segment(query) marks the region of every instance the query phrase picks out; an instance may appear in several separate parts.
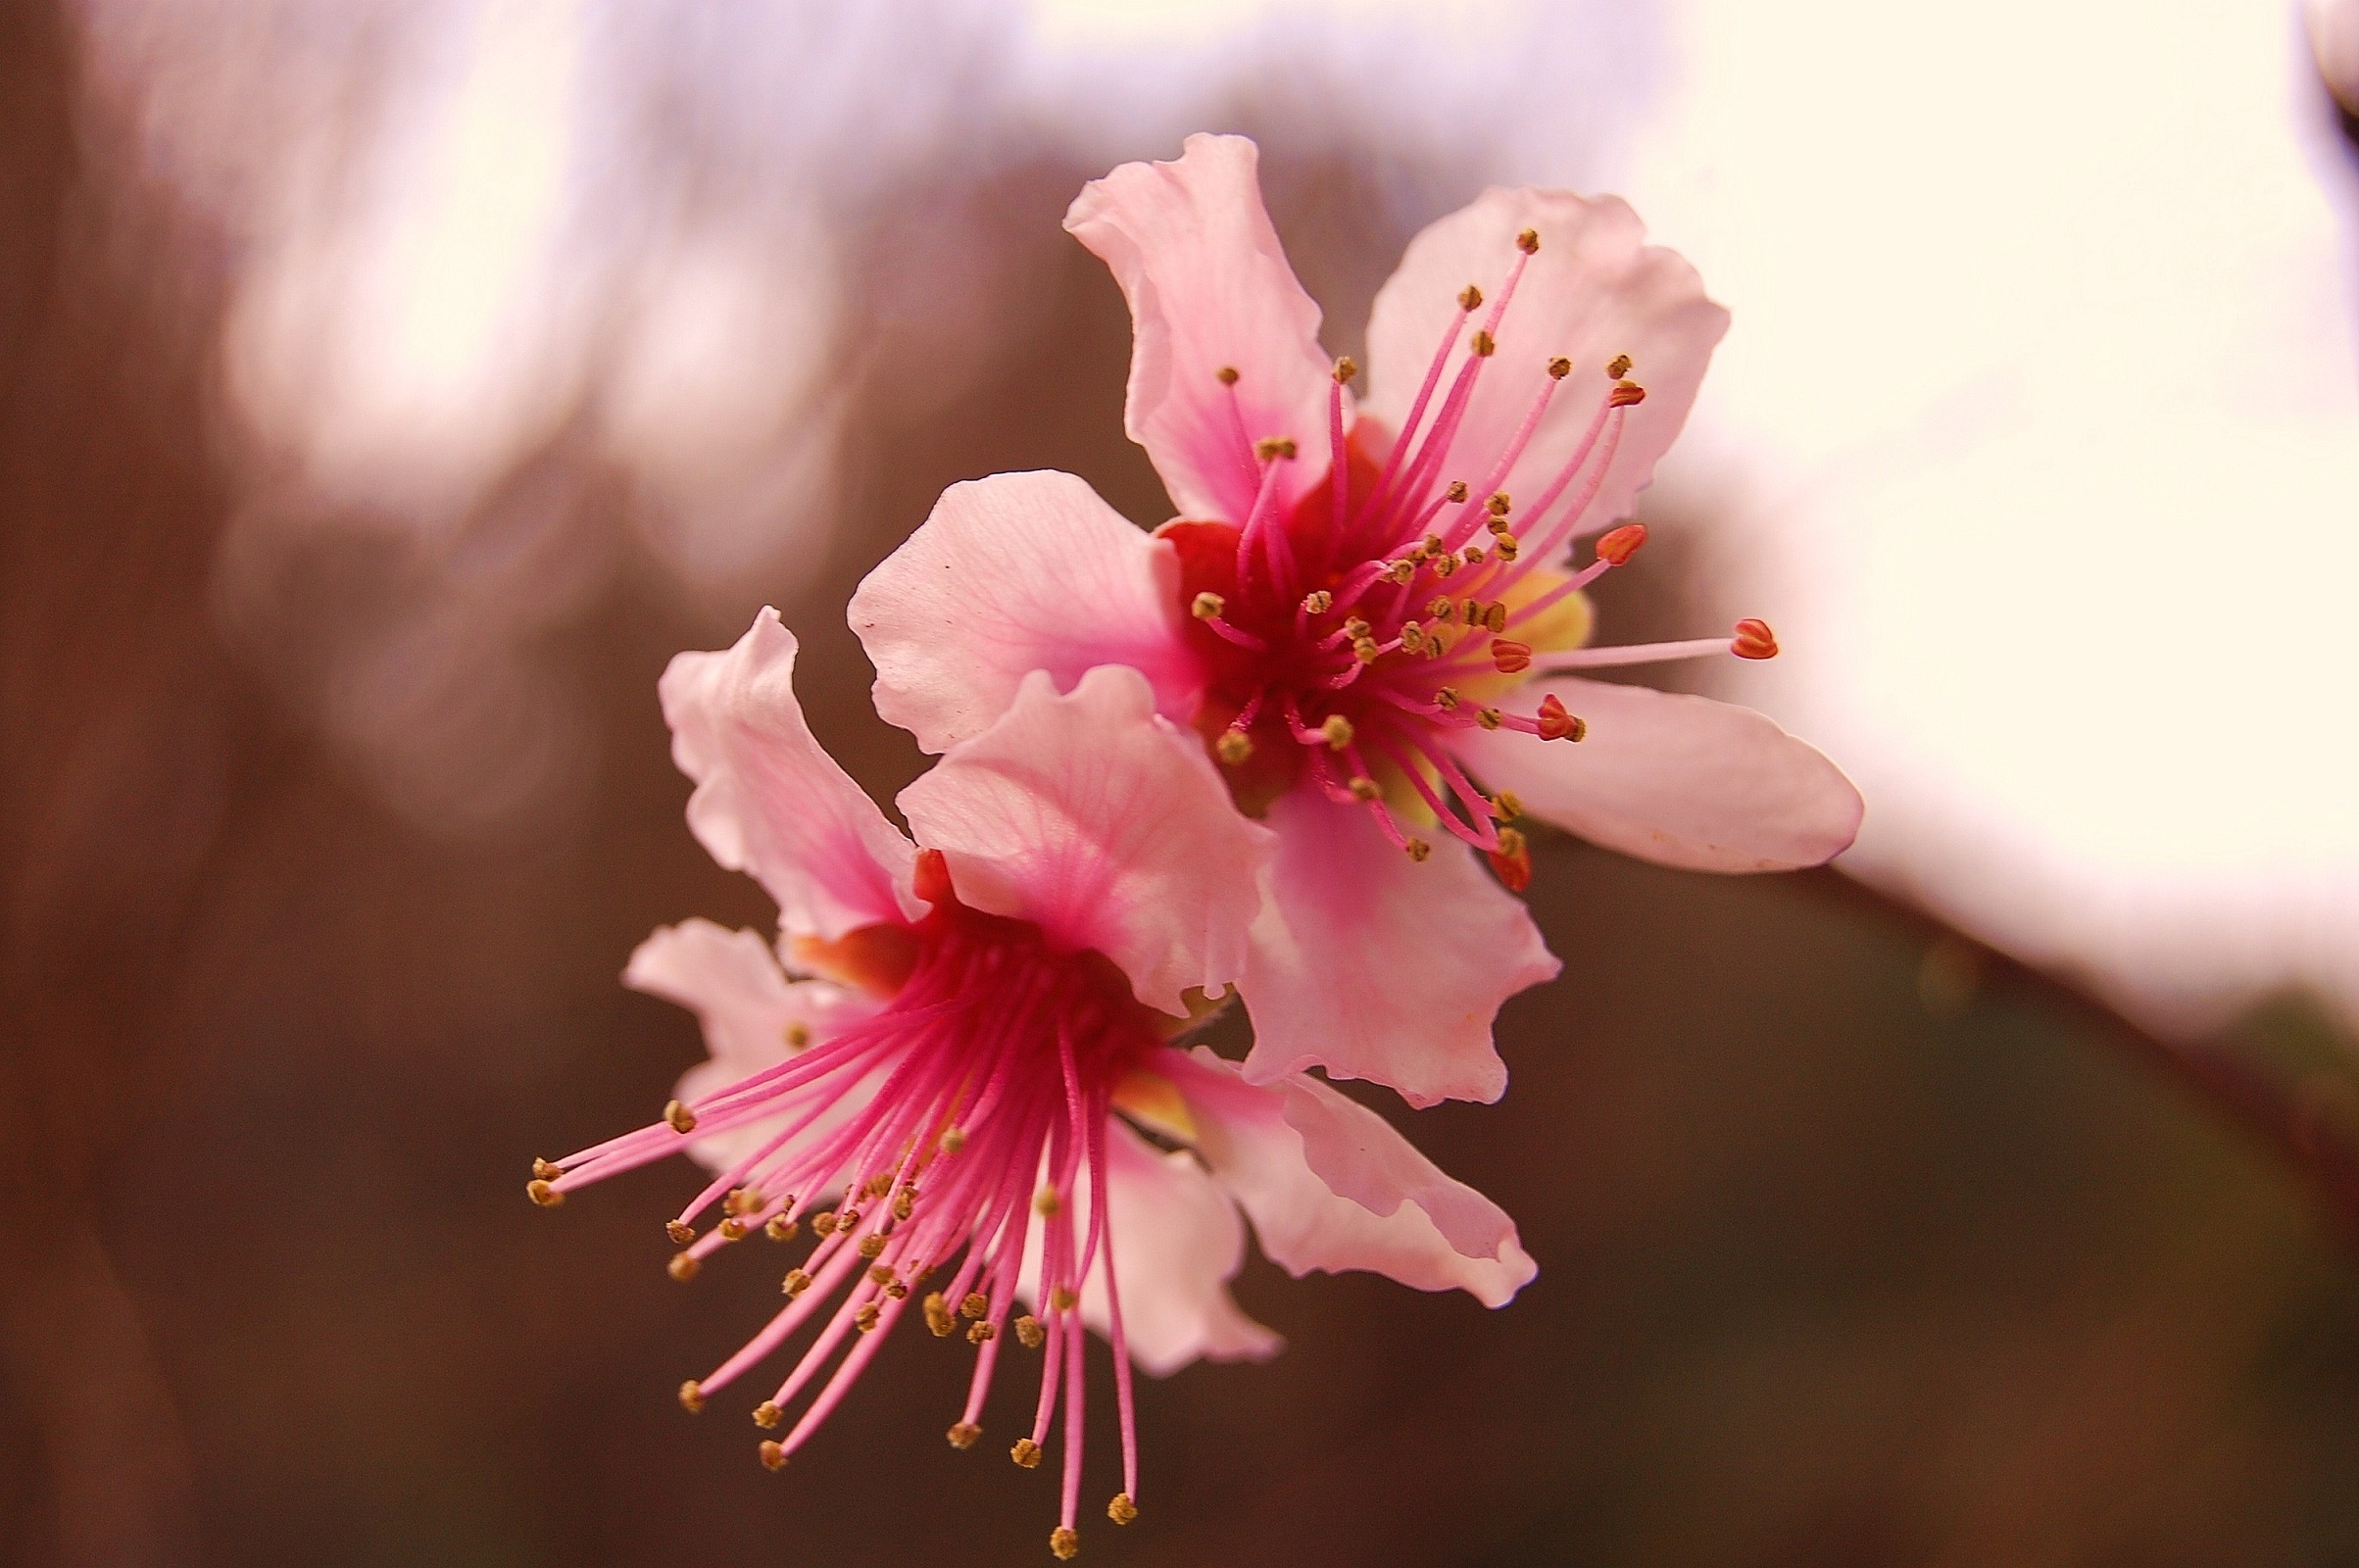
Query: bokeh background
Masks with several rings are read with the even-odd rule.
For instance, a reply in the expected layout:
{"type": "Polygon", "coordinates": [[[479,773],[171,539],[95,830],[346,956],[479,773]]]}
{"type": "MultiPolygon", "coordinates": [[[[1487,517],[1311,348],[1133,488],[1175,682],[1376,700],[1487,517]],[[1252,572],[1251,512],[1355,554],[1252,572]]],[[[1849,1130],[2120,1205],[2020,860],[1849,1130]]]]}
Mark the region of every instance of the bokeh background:
{"type": "Polygon", "coordinates": [[[1054,1482],[940,1441],[963,1381],[928,1338],[893,1345],[807,1460],[768,1476],[735,1413],[673,1402],[775,1299],[769,1269],[715,1267],[683,1290],[662,1272],[684,1170],[646,1170],[548,1215],[522,1201],[525,1164],[645,1119],[699,1049],[691,1019],[615,983],[648,929],[692,914],[760,925],[771,911],[689,840],[653,684],[673,651],[726,645],[766,601],[799,629],[813,727],[882,796],[921,762],[873,713],[842,601],[951,481],[1009,467],[1070,468],[1145,521],[1168,507],[1119,423],[1129,326],[1113,284],[1057,223],[1083,179],[1208,126],[1257,135],[1275,220],[1344,353],[1406,237],[1493,181],[1624,190],[1738,314],[1688,436],[1646,505],[1655,542],[1601,607],[1616,641],[1767,615],[1789,657],[1710,677],[1828,747],[1869,793],[1869,831],[1836,871],[1734,882],[1652,870],[1560,839],[1540,844],[1532,903],[1567,975],[1505,1010],[1506,1102],[1397,1115],[1443,1164],[1508,1204],[1544,1273],[1508,1310],[1251,1263],[1239,1295],[1291,1345],[1265,1367],[1200,1367],[1144,1388],[1145,1518],[1084,1531],[1089,1559],[1147,1564],[2335,1564],[2359,1561],[2359,764],[2348,594],[2359,561],[2359,6],[2008,1],[1939,15],[1844,0],[1385,4],[614,5],[585,0],[8,0],[0,20],[0,1559],[28,1564],[723,1564],[872,1559],[1040,1560],[1054,1482]]]}

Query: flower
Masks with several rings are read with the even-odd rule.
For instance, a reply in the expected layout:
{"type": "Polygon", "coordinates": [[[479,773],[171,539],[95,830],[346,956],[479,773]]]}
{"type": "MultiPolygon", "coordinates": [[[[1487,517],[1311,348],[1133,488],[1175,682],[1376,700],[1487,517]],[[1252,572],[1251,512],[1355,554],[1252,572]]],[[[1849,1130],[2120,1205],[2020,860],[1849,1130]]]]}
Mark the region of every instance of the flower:
{"type": "Polygon", "coordinates": [[[875,665],[877,710],[937,752],[987,725],[1036,668],[1065,687],[1095,664],[1125,662],[1148,677],[1162,714],[1202,731],[1239,805],[1279,835],[1241,987],[1256,1027],[1246,1074],[1258,1082],[1310,1065],[1394,1086],[1413,1102],[1498,1097],[1506,1083],[1490,1025],[1503,999],[1557,972],[1521,904],[1481,873],[1481,857],[1517,892],[1530,877],[1523,810],[1626,854],[1697,870],[1750,871],[1819,863],[1850,844],[1862,808],[1834,764],[1755,711],[1701,699],[1569,677],[1567,671],[1712,653],[1766,659],[1777,650],[1767,625],[1747,619],[1732,635],[1646,647],[1591,648],[1587,587],[1641,548],[1644,525],[1619,525],[1683,421],[1727,318],[1684,260],[1651,246],[1620,200],[1498,188],[1418,234],[1373,307],[1368,396],[1354,401],[1357,367],[1319,350],[1319,311],[1295,279],[1260,202],[1253,142],[1199,134],[1176,163],[1125,165],[1082,191],[1065,226],[1108,263],[1131,303],[1136,333],[1125,416],[1181,512],[1151,536],[1128,524],[1076,477],[1013,473],[951,487],[924,525],[860,585],[850,615],[875,665]],[[1594,560],[1574,570],[1574,544],[1595,534],[1594,560]]]}
{"type": "Polygon", "coordinates": [[[796,640],[766,609],[731,651],[678,656],[661,683],[677,761],[696,782],[688,821],[717,861],[752,873],[780,906],[784,960],[762,936],[696,921],[658,931],[633,955],[625,980],[697,1010],[711,1050],[659,1121],[562,1160],[536,1161],[530,1196],[546,1205],[608,1176],[685,1150],[716,1173],[669,1224],[677,1278],[754,1234],[815,1244],[784,1276],[782,1309],[733,1356],[680,1393],[695,1410],[810,1323],[817,1336],[753,1418],[773,1432],[807,1394],[801,1414],[758,1451],[776,1470],[819,1428],[912,1301],[933,1334],[975,1347],[969,1391],[950,1443],[970,1447],[1007,1339],[1041,1356],[1038,1403],[1012,1458],[1038,1464],[1062,1396],[1063,1479],[1055,1553],[1074,1554],[1083,1441],[1084,1325],[1112,1341],[1124,1484],[1106,1511],[1118,1523],[1135,1517],[1139,1493],[1130,1362],[1159,1376],[1195,1359],[1265,1356],[1279,1342],[1230,1299],[1248,1215],[1271,1258],[1293,1271],[1373,1268],[1423,1290],[1458,1288],[1498,1306],[1535,1273],[1503,1211],[1431,1165],[1376,1114],[1300,1073],[1257,1087],[1210,1051],[1177,1043],[1240,970],[1270,832],[1238,816],[1203,748],[1155,714],[1147,681],[1127,666],[1097,667],[1060,696],[1044,674],[1021,683],[999,721],[956,747],[898,799],[918,843],[904,836],[815,744],[791,688],[796,640]]]}

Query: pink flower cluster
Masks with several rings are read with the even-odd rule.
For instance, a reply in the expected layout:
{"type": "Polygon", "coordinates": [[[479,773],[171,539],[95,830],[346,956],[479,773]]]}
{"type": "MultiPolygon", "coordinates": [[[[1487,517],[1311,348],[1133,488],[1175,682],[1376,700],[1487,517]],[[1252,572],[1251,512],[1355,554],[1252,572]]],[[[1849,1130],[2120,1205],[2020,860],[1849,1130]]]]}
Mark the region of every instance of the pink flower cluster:
{"type": "Polygon", "coordinates": [[[753,874],[780,907],[779,940],[695,921],[656,932],[632,957],[625,981],[694,1009],[712,1049],[658,1122],[534,1170],[537,1202],[683,1150],[714,1174],[670,1223],[676,1277],[754,1234],[810,1248],[783,1276],[781,1308],[735,1355],[680,1392],[694,1410],[813,1324],[808,1346],[753,1411],[772,1469],[810,1441],[913,1299],[930,1332],[975,1348],[952,1445],[972,1446],[1010,1335],[1038,1393],[1011,1457],[1029,1468],[1062,1438],[1057,1557],[1078,1550],[1086,1328],[1111,1341],[1123,1479],[1108,1517],[1134,1519],[1140,1492],[1131,1371],[1269,1354],[1279,1343],[1230,1298],[1248,1219],[1264,1253],[1293,1273],[1358,1268],[1502,1305],[1535,1272],[1507,1216],[1308,1069],[1386,1084],[1416,1105],[1504,1092],[1491,1025],[1503,999],[1557,972],[1517,893],[1531,877],[1524,812],[1646,859],[1726,872],[1816,864],[1849,844],[1861,805],[1833,764],[1751,710],[1565,672],[1709,652],[1768,658],[1776,640],[1758,620],[1696,643],[1596,649],[1585,588],[1638,551],[1645,529],[1622,522],[1686,416],[1726,317],[1618,201],[1498,189],[1420,234],[1374,306],[1364,399],[1352,361],[1331,361],[1260,203],[1252,142],[1199,135],[1176,163],[1125,166],[1083,191],[1066,225],[1114,269],[1137,324],[1127,416],[1182,513],[1150,535],[1061,473],[1007,474],[951,488],[924,525],[860,587],[850,614],[877,669],[876,708],[940,760],[899,798],[906,837],[815,744],[791,687],[796,640],[768,610],[729,652],[679,656],[661,683],[695,834],[721,864],[753,874]],[[1234,994],[1253,1024],[1251,1054],[1233,1063],[1186,1037],[1234,994]]]}

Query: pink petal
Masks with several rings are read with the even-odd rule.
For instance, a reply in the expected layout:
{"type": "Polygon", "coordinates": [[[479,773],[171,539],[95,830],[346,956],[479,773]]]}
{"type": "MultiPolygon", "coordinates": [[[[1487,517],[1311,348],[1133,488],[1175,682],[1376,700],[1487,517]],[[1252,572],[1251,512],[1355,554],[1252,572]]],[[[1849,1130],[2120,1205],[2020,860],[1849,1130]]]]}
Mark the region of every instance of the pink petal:
{"type": "Polygon", "coordinates": [[[1490,786],[1514,791],[1532,813],[1610,849],[1662,864],[1723,873],[1779,870],[1821,863],[1850,846],[1865,808],[1854,786],[1830,760],[1754,710],[1695,696],[1620,684],[1553,677],[1524,689],[1518,707],[1550,691],[1589,726],[1586,740],[1548,742],[1509,730],[1457,732],[1452,745],[1467,766],[1490,786]]]}
{"type": "Polygon", "coordinates": [[[1069,690],[1086,670],[1100,664],[1127,664],[1148,676],[1162,713],[1183,724],[1193,718],[1203,681],[1197,660],[1184,641],[1177,554],[1171,545],[1136,527],[1106,505],[1084,481],[1061,472],[1008,473],[950,486],[923,526],[864,579],[851,601],[849,618],[878,672],[873,694],[879,716],[911,732],[922,749],[935,754],[983,730],[1007,709],[1026,673],[1045,668],[1059,690],[1069,690]]]}
{"type": "Polygon", "coordinates": [[[1108,265],[1131,306],[1135,334],[1125,419],[1126,432],[1144,447],[1183,516],[1242,523],[1252,509],[1260,475],[1250,443],[1268,438],[1295,438],[1302,454],[1282,469],[1277,500],[1288,505],[1324,476],[1332,364],[1317,345],[1320,310],[1298,283],[1260,200],[1255,144],[1242,136],[1189,136],[1176,163],[1128,163],[1086,186],[1067,214],[1064,226],[1108,265]],[[1224,368],[1237,371],[1233,392],[1218,379],[1224,368]]]}
{"type": "Polygon", "coordinates": [[[1235,1065],[1199,1047],[1176,1077],[1192,1106],[1212,1174],[1247,1210],[1265,1253],[1293,1274],[1367,1268],[1420,1290],[1462,1289],[1494,1308],[1504,1303],[1537,1273],[1508,1217],[1480,1194],[1441,1172],[1380,1117],[1307,1075],[1298,1074],[1257,1089],[1243,1082],[1235,1065]]]}
{"type": "MultiPolygon", "coordinates": [[[[1283,1347],[1282,1338],[1243,1313],[1227,1286],[1244,1261],[1245,1227],[1231,1199],[1188,1152],[1160,1153],[1117,1121],[1107,1127],[1107,1171],[1115,1269],[1123,1312],[1125,1344],[1134,1362],[1153,1376],[1165,1376],[1202,1357],[1218,1361],[1267,1358],[1283,1347]]],[[[1110,1315],[1103,1268],[1093,1268],[1081,1291],[1083,1320],[1098,1333],[1110,1336],[1110,1315]]],[[[1039,1234],[1036,1228],[1018,1294],[1036,1304],[1039,1234]]],[[[1085,1236],[1090,1200],[1086,1187],[1077,1192],[1075,1225],[1085,1236]]]]}
{"type": "Polygon", "coordinates": [[[1395,1089],[1416,1106],[1448,1099],[1498,1100],[1507,1073],[1491,1041],[1494,1016],[1503,1000],[1559,972],[1522,903],[1499,887],[1460,842],[1439,835],[1430,858],[1415,863],[1385,839],[1362,807],[1333,803],[1309,789],[1296,789],[1274,804],[1264,819],[1278,833],[1241,991],[1253,1020],[1255,1043],[1245,1066],[1250,1079],[1264,1083],[1314,1064],[1339,1077],[1370,1079],[1395,1089]]]}
{"type": "Polygon", "coordinates": [[[1155,715],[1153,691],[1137,670],[1107,664],[1087,672],[1070,694],[1059,695],[1046,671],[1027,676],[1006,715],[982,734],[957,746],[898,799],[920,843],[944,853],[958,898],[979,909],[1034,921],[1061,948],[1102,952],[1125,970],[1140,1001],[1173,1014],[1185,1012],[1182,992],[1197,987],[1216,993],[1244,971],[1247,934],[1260,901],[1256,880],[1271,835],[1238,814],[1200,741],[1155,715]]]}
{"type": "MultiPolygon", "coordinates": [[[[1559,355],[1573,363],[1530,444],[1499,486],[1520,502],[1536,501],[1577,449],[1612,381],[1603,368],[1619,355],[1632,358],[1631,378],[1646,388],[1644,402],[1629,409],[1610,472],[1584,516],[1591,529],[1626,516],[1688,416],[1712,349],[1727,328],[1728,313],[1705,297],[1696,271],[1673,251],[1644,246],[1642,222],[1623,201],[1559,192],[1496,188],[1419,233],[1375,300],[1369,324],[1367,413],[1398,432],[1469,282],[1495,303],[1517,253],[1516,236],[1528,227],[1541,239],[1497,334],[1498,351],[1481,372],[1443,476],[1483,483],[1547,383],[1547,363],[1559,355]]],[[[1469,352],[1466,341],[1491,309],[1487,303],[1460,336],[1450,374],[1469,352]]]]}
{"type": "Polygon", "coordinates": [[[725,653],[682,653],[672,660],[659,685],[676,764],[697,784],[686,810],[691,830],[722,867],[750,872],[778,904],[785,930],[833,940],[859,926],[916,917],[924,909],[909,890],[915,850],[818,745],[808,727],[791,684],[798,643],[766,606],[737,644],[725,653]]]}

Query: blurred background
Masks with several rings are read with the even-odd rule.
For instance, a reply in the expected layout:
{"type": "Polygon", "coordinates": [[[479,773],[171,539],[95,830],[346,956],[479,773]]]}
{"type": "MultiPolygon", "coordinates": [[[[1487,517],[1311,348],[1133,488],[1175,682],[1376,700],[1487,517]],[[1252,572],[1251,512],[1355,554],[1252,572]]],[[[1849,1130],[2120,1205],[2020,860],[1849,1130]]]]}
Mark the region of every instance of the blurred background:
{"type": "Polygon", "coordinates": [[[683,1416],[671,1392],[740,1342],[776,1293],[756,1268],[663,1275],[686,1168],[647,1170],[547,1215],[521,1200],[526,1164],[645,1120],[699,1051],[693,1020],[615,982],[646,931],[693,913],[757,926],[772,911],[688,838],[653,683],[673,651],[725,645],[769,602],[805,636],[802,687],[819,736],[880,796],[921,763],[873,714],[842,602],[952,481],[1010,467],[1069,468],[1144,522],[1169,508],[1119,423],[1129,323],[1111,280],[1057,224],[1082,180],[1206,127],[1255,134],[1275,221],[1344,354],[1408,235],[1493,182],[1622,191],[1737,314],[1690,428],[1646,504],[1655,543],[1601,606],[1617,642],[1768,617],[1787,657],[1708,676],[1836,755],[1869,795],[1868,830],[1836,871],[1743,881],[1687,876],[1547,841],[1531,901],[1567,975],[1506,1009],[1507,1101],[1397,1116],[1445,1166],[1507,1203],[1544,1272],[1508,1310],[1250,1263],[1239,1296],[1291,1346],[1266,1367],[1200,1367],[1143,1387],[1144,1518],[1084,1532],[1089,1558],[1143,1564],[2346,1564],[2359,1558],[2359,698],[2349,606],[2359,553],[2359,4],[1994,0],[1968,13],[1838,0],[1287,4],[1196,0],[648,6],[586,0],[6,0],[0,26],[0,1560],[29,1564],[737,1564],[864,1556],[1040,1561],[1054,1483],[940,1442],[963,1382],[922,1336],[892,1347],[806,1461],[768,1476],[734,1416],[683,1416]]]}

